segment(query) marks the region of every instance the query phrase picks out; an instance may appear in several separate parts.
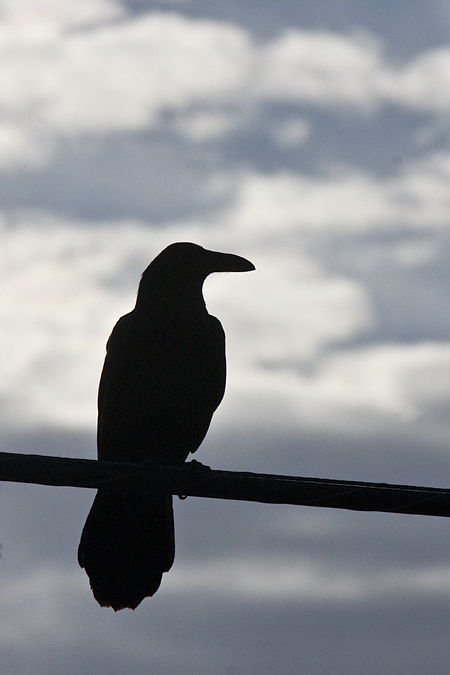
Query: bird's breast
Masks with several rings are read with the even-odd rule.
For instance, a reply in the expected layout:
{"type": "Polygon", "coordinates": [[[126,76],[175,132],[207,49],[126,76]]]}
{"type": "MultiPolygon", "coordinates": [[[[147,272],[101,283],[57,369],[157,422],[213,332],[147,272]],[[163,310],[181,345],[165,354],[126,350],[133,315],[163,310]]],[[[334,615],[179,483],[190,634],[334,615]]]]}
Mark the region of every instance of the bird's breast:
{"type": "Polygon", "coordinates": [[[195,452],[206,434],[212,415],[223,397],[225,386],[225,337],[219,321],[207,314],[208,320],[156,323],[134,321],[123,324],[111,335],[99,390],[99,456],[105,459],[140,461],[148,457],[164,458],[168,463],[182,463],[190,452],[195,452]]]}

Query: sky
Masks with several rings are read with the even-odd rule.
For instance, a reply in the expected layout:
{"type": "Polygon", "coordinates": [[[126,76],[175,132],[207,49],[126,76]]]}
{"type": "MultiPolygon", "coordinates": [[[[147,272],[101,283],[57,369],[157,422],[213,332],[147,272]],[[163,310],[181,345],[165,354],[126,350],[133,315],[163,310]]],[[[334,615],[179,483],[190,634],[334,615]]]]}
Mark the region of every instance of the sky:
{"type": "MultiPolygon", "coordinates": [[[[140,274],[159,251],[174,241],[193,241],[205,247],[246,256],[257,268],[249,275],[211,275],[203,287],[208,309],[222,321],[227,337],[228,391],[195,458],[217,469],[445,487],[450,483],[450,10],[445,0],[333,1],[176,0],[115,2],[111,0],[2,0],[0,7],[0,434],[2,451],[95,458],[96,389],[109,333],[116,320],[133,307],[140,274]]],[[[93,497],[91,490],[2,483],[0,487],[0,651],[3,670],[13,675],[74,673],[182,675],[312,675],[447,674],[450,654],[450,529],[442,518],[189,498],[175,503],[177,558],[157,594],[132,612],[99,608],[76,558],[79,537],[93,497]]]]}

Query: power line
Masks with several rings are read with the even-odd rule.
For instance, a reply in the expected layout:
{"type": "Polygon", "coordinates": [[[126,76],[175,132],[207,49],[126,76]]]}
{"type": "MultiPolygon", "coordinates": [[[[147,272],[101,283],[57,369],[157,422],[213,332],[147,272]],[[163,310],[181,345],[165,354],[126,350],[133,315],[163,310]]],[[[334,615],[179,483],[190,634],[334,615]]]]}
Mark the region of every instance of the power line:
{"type": "Polygon", "coordinates": [[[113,490],[147,493],[165,492],[186,496],[251,501],[266,503],[291,504],[320,507],[441,516],[450,517],[450,489],[365,482],[213,470],[194,461],[179,467],[171,467],[152,462],[141,464],[22,454],[0,453],[0,481],[6,481],[47,485],[95,488],[108,486],[113,490]]]}

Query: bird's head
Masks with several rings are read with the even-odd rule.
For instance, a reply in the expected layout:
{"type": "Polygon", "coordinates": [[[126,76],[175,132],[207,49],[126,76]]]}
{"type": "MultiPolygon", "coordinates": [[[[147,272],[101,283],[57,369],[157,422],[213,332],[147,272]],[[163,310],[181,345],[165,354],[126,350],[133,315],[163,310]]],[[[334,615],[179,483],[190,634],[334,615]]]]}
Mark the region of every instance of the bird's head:
{"type": "Polygon", "coordinates": [[[179,293],[184,290],[195,289],[201,290],[204,281],[208,275],[214,272],[241,272],[254,270],[255,266],[249,261],[241,256],[207,250],[197,244],[185,242],[179,242],[170,245],[166,248],[151,262],[142,275],[138,293],[138,302],[140,297],[152,294],[157,289],[161,292],[168,292],[173,291],[179,293]]]}

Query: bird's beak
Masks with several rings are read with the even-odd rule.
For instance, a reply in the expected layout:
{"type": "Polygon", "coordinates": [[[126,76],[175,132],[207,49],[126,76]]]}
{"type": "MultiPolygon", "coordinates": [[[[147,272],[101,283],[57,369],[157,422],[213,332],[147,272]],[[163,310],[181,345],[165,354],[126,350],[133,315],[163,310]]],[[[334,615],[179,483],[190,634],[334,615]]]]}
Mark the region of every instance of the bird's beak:
{"type": "Polygon", "coordinates": [[[208,262],[208,266],[211,272],[242,272],[255,270],[255,266],[249,261],[241,256],[213,251],[208,251],[209,257],[208,262]]]}

